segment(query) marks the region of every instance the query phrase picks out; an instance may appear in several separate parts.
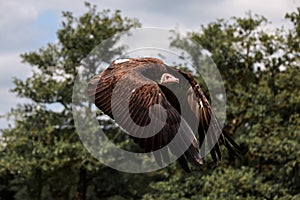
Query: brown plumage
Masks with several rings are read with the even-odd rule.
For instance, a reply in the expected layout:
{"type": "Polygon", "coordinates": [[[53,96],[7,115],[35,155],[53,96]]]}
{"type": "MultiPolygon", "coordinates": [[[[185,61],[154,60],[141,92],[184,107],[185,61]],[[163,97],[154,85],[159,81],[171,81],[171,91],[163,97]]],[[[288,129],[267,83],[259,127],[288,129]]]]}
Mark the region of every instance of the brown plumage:
{"type": "MultiPolygon", "coordinates": [[[[89,81],[88,88],[88,94],[92,102],[107,115],[116,120],[119,125],[132,135],[135,142],[139,145],[147,152],[155,152],[171,142],[176,134],[180,134],[174,144],[169,147],[171,152],[176,155],[181,155],[178,160],[184,170],[190,171],[188,162],[197,169],[201,166],[205,148],[201,148],[201,153],[199,146],[204,145],[214,146],[210,152],[213,159],[216,162],[222,158],[220,147],[220,142],[225,145],[231,154],[236,154],[236,150],[240,147],[227,134],[222,131],[218,122],[213,114],[208,101],[201,89],[191,74],[179,69],[169,67],[160,60],[155,58],[130,58],[126,59],[113,61],[108,68],[98,75],[96,75],[89,81]],[[206,135],[210,122],[213,134],[206,135]],[[183,154],[181,153],[181,149],[185,150],[183,154]],[[198,132],[198,140],[196,135],[198,132]],[[219,139],[216,135],[220,135],[219,139]]],[[[155,154],[156,162],[161,165],[163,161],[168,162],[170,158],[167,153],[155,154]]]]}

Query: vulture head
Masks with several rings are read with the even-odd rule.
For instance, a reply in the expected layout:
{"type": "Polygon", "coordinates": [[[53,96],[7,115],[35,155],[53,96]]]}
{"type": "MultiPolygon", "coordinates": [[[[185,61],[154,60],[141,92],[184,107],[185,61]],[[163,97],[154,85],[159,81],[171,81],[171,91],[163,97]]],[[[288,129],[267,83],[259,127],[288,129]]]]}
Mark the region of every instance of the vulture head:
{"type": "Polygon", "coordinates": [[[171,74],[167,73],[163,73],[160,80],[160,84],[164,84],[175,83],[179,83],[179,79],[174,76],[171,74]]]}

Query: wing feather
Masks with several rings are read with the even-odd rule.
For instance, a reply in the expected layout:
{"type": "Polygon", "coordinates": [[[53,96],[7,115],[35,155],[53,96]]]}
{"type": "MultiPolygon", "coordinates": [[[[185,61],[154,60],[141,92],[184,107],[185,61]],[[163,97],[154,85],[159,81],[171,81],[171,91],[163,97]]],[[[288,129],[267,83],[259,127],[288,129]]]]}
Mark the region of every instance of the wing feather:
{"type": "MultiPolygon", "coordinates": [[[[94,76],[89,83],[88,88],[88,94],[90,98],[100,110],[114,119],[118,118],[117,123],[127,131],[136,135],[143,134],[142,137],[138,137],[132,136],[135,142],[143,148],[146,152],[155,151],[170,143],[177,133],[182,119],[179,111],[172,106],[161,89],[155,82],[144,77],[135,70],[129,71],[127,66],[126,70],[122,70],[121,65],[126,65],[126,62],[118,64],[117,67],[113,65],[99,75],[94,76]],[[156,134],[150,137],[151,130],[146,129],[145,133],[140,133],[132,127],[138,125],[143,127],[149,124],[153,118],[156,127],[164,127],[156,134]],[[128,107],[124,106],[124,102],[122,98],[119,98],[112,100],[113,92],[117,93],[121,96],[130,94],[130,99],[128,107]],[[156,115],[150,119],[150,107],[156,104],[159,105],[156,115]],[[126,109],[129,109],[130,116],[126,115],[126,109]],[[113,113],[117,115],[113,117],[113,113]],[[165,120],[164,116],[168,116],[165,120]],[[118,85],[119,80],[121,84],[118,85]],[[114,107],[114,112],[112,110],[114,107]]],[[[175,147],[171,147],[170,150],[174,155],[181,146],[189,146],[184,154],[179,159],[180,165],[187,171],[189,171],[186,159],[195,167],[200,167],[202,161],[198,154],[198,143],[194,138],[191,145],[190,144],[191,137],[195,137],[193,132],[189,131],[187,123],[182,130],[186,133],[184,134],[181,133],[179,139],[176,143],[175,147]]],[[[158,164],[162,166],[162,162],[168,162],[170,158],[168,153],[160,154],[155,153],[155,158],[158,164]]]]}
{"type": "Polygon", "coordinates": [[[200,87],[190,73],[184,71],[179,69],[174,69],[183,75],[189,82],[191,86],[187,91],[187,101],[189,106],[191,110],[194,114],[199,120],[198,135],[199,139],[200,151],[201,158],[206,154],[205,146],[207,142],[208,147],[212,147],[210,153],[212,157],[215,162],[222,159],[222,155],[220,147],[220,143],[223,143],[228,150],[230,154],[235,154],[236,156],[240,148],[228,134],[224,133],[220,127],[219,123],[212,111],[212,110],[208,101],[200,87]],[[212,129],[211,134],[207,134],[210,124],[212,129]],[[220,134],[220,138],[216,137],[220,134]]]}

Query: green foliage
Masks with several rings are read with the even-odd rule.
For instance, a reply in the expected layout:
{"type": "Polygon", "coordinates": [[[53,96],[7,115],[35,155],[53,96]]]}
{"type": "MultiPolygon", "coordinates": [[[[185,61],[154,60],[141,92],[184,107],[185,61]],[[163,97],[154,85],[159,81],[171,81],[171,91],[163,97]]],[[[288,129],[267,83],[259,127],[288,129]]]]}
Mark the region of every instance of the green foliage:
{"type": "Polygon", "coordinates": [[[234,136],[243,149],[242,158],[236,159],[213,170],[209,169],[200,174],[195,172],[191,175],[176,174],[164,181],[151,185],[158,193],[145,195],[143,199],[282,199],[296,199],[300,197],[300,178],[299,174],[300,154],[300,120],[299,116],[300,110],[300,94],[299,47],[290,41],[299,41],[298,31],[300,10],[298,8],[298,13],[287,14],[296,27],[288,32],[280,29],[270,32],[262,29],[268,21],[263,17],[253,16],[250,12],[246,18],[233,18],[229,21],[220,20],[203,27],[200,33],[195,32],[189,33],[187,38],[175,37],[171,44],[175,47],[183,49],[189,53],[186,57],[192,58],[194,66],[206,64],[201,59],[201,48],[196,49],[199,44],[205,49],[209,50],[212,58],[218,67],[225,83],[227,95],[227,123],[224,130],[234,136]]]}
{"type": "MultiPolygon", "coordinates": [[[[13,196],[17,199],[83,199],[87,196],[86,191],[90,184],[96,188],[101,184],[97,183],[91,184],[93,177],[101,176],[105,177],[101,172],[105,167],[92,157],[83,146],[76,132],[72,115],[72,92],[77,70],[82,60],[87,57],[91,50],[97,45],[110,38],[105,45],[112,47],[118,39],[116,34],[141,25],[137,20],[122,17],[120,11],[111,12],[107,9],[97,13],[96,7],[86,3],[88,10],[83,16],[76,17],[70,12],[63,12],[64,19],[61,29],[57,31],[58,42],[50,44],[36,52],[22,54],[23,61],[33,66],[33,75],[24,81],[19,79],[14,80],[15,86],[13,90],[18,96],[30,99],[32,103],[21,105],[10,113],[15,121],[15,127],[3,131],[1,141],[5,146],[0,153],[0,177],[9,177],[10,181],[5,183],[6,187],[1,184],[0,199],[9,199],[13,196]]],[[[110,62],[111,57],[120,54],[122,47],[100,52],[106,60],[102,59],[101,62],[110,62]]],[[[96,192],[90,192],[89,197],[94,196],[96,192]]],[[[96,73],[95,68],[91,68],[91,73],[96,73]]]]}
{"type": "Polygon", "coordinates": [[[280,183],[273,183],[269,181],[264,181],[258,170],[253,168],[243,166],[242,168],[220,167],[207,173],[194,172],[191,174],[178,174],[169,178],[168,181],[163,181],[153,184],[152,187],[160,192],[144,195],[143,199],[147,200],[162,199],[166,199],[175,200],[180,199],[184,200],[191,199],[260,199],[277,199],[280,197],[284,196],[288,199],[292,198],[287,189],[283,187],[280,183]]]}

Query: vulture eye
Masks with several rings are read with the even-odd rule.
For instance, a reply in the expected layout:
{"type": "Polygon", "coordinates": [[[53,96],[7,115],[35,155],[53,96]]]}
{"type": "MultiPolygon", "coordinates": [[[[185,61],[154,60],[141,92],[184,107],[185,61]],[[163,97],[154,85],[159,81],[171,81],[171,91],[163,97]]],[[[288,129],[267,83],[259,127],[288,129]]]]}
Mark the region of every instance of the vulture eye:
{"type": "Polygon", "coordinates": [[[171,77],[167,75],[166,78],[167,79],[171,78],[171,77]]]}

